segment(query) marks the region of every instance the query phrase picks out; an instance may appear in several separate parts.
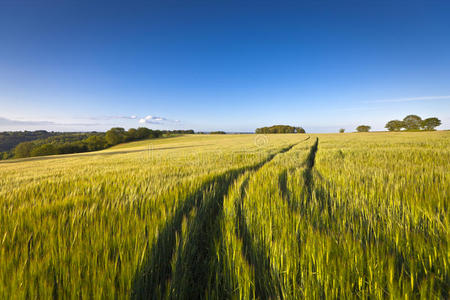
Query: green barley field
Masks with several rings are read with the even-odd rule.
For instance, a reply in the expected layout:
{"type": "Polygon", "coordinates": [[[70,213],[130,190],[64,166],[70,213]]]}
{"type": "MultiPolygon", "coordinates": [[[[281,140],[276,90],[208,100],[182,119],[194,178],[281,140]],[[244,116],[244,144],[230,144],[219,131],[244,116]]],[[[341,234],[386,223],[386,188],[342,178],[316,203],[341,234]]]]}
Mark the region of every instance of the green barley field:
{"type": "Polygon", "coordinates": [[[4,161],[0,163],[0,299],[319,299],[449,299],[450,281],[449,275],[450,131],[407,133],[285,134],[265,135],[188,135],[122,144],[105,151],[4,161]]]}

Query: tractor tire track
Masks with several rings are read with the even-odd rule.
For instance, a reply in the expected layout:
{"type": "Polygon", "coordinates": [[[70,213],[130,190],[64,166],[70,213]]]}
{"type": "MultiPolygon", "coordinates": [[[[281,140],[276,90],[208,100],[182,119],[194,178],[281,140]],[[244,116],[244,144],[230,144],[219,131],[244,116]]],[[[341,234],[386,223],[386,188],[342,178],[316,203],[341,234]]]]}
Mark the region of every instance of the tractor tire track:
{"type": "Polygon", "coordinates": [[[285,153],[294,147],[297,143],[289,146],[269,156],[262,161],[256,164],[231,170],[216,176],[205,182],[202,186],[183,201],[176,210],[174,215],[163,227],[155,241],[146,254],[144,262],[136,272],[133,281],[131,298],[136,299],[160,299],[170,294],[170,298],[184,298],[195,299],[202,298],[208,281],[208,273],[207,258],[211,256],[212,244],[217,234],[216,222],[223,208],[223,200],[227,193],[230,185],[241,175],[249,171],[254,172],[272,160],[279,154],[285,153]],[[181,272],[173,272],[171,262],[175,254],[177,241],[177,234],[180,233],[183,221],[195,207],[199,210],[188,230],[186,245],[180,254],[175,268],[181,272]],[[167,284],[172,279],[175,283],[175,289],[168,294],[167,284]],[[180,295],[182,291],[190,290],[190,295],[180,295]],[[186,276],[181,278],[178,276],[186,276]]]}
{"type": "MultiPolygon", "coordinates": [[[[254,280],[255,289],[254,294],[257,299],[283,299],[281,287],[281,282],[272,267],[268,253],[264,244],[254,239],[250,230],[246,222],[245,210],[243,208],[243,202],[246,196],[246,190],[249,181],[250,176],[241,184],[239,196],[235,200],[236,226],[236,234],[243,244],[243,256],[253,269],[255,275],[254,280]]],[[[318,149],[318,138],[311,148],[309,153],[304,163],[306,166],[303,176],[308,177],[308,184],[311,185],[311,180],[310,180],[312,169],[314,165],[315,155],[318,149]]],[[[292,207],[291,195],[287,186],[287,170],[283,170],[279,175],[278,182],[282,198],[287,201],[289,206],[292,207]]],[[[304,141],[308,140],[310,137],[308,136],[304,141]]],[[[312,188],[308,187],[309,192],[312,188]]]]}
{"type": "Polygon", "coordinates": [[[254,273],[254,294],[257,299],[282,299],[281,285],[272,267],[265,245],[260,242],[255,240],[246,222],[245,210],[243,208],[243,202],[246,196],[246,190],[250,176],[243,181],[240,190],[239,196],[235,201],[236,224],[235,225],[237,237],[243,242],[242,255],[248,263],[253,269],[254,273]]]}

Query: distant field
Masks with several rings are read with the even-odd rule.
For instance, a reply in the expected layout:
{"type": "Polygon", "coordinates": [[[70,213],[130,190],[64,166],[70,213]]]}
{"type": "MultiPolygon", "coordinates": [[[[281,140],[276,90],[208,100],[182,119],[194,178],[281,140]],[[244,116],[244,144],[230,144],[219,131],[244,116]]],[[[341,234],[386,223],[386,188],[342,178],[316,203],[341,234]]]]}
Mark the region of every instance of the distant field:
{"type": "Polygon", "coordinates": [[[191,135],[142,141],[119,145],[103,151],[2,161],[0,167],[0,299],[19,298],[41,299],[56,298],[86,298],[189,299],[208,298],[261,299],[336,298],[449,299],[449,259],[450,131],[445,132],[245,135],[191,135]]]}

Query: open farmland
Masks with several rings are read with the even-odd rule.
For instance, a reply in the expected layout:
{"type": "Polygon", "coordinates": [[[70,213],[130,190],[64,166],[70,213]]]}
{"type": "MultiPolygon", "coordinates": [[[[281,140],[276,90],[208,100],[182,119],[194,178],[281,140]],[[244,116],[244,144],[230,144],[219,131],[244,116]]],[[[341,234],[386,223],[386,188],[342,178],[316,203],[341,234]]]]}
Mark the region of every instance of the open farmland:
{"type": "Polygon", "coordinates": [[[98,152],[12,160],[0,163],[0,298],[61,299],[80,298],[194,299],[203,298],[271,299],[328,298],[421,298],[430,299],[449,298],[449,244],[450,132],[444,132],[333,134],[224,135],[190,135],[129,143],[98,152]]]}

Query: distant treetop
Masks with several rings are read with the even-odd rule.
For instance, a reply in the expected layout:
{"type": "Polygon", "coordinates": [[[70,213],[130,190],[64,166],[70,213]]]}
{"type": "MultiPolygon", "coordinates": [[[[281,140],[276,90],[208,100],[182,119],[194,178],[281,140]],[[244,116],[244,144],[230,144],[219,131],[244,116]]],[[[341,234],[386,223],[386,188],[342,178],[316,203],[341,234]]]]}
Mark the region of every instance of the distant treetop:
{"type": "Polygon", "coordinates": [[[301,127],[297,127],[286,125],[272,125],[274,126],[257,128],[255,132],[258,134],[262,134],[281,133],[305,133],[305,130],[301,127]]]}

